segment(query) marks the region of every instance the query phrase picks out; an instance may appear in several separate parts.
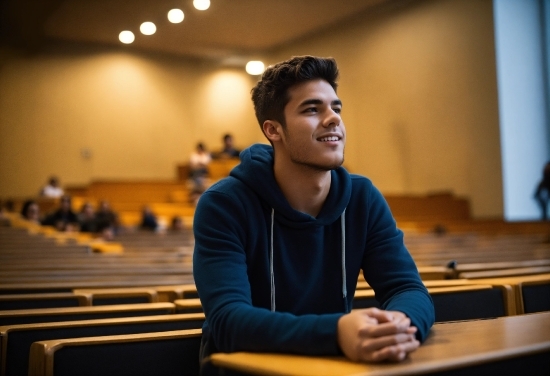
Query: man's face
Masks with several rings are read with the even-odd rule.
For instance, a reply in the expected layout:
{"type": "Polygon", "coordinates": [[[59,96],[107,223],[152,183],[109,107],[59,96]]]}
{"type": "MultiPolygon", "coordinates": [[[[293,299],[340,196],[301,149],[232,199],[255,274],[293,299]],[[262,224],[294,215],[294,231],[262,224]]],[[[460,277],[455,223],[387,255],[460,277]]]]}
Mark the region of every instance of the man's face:
{"type": "Polygon", "coordinates": [[[292,162],[319,170],[325,171],[337,168],[343,163],[344,157],[345,135],[345,127],[341,117],[342,104],[335,92],[328,82],[319,79],[301,83],[292,87],[288,91],[290,100],[285,107],[284,114],[286,123],[281,138],[285,150],[292,162]]]}

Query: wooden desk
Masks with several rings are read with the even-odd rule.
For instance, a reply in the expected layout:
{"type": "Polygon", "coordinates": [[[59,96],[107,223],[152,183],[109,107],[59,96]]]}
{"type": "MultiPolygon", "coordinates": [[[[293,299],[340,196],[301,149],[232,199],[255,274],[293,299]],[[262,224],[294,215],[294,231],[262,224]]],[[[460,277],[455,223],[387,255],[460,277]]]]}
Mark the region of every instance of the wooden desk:
{"type": "Polygon", "coordinates": [[[506,317],[495,319],[435,324],[426,342],[406,360],[400,363],[370,364],[354,363],[342,357],[315,357],[281,354],[247,353],[242,352],[229,354],[221,353],[212,355],[211,360],[214,365],[225,369],[252,374],[337,376],[338,375],[399,375],[435,373],[440,374],[492,374],[496,371],[500,374],[550,374],[550,312],[506,317]]]}

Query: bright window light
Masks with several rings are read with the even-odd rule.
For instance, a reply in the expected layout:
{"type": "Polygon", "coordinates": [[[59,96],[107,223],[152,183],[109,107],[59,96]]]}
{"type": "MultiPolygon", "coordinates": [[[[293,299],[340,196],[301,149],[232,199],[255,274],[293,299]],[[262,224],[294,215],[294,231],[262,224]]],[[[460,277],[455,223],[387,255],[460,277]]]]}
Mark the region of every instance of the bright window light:
{"type": "Polygon", "coordinates": [[[263,73],[265,68],[264,63],[261,61],[249,61],[246,65],[246,72],[251,75],[259,75],[263,73]]]}
{"type": "Polygon", "coordinates": [[[122,43],[126,44],[130,44],[135,40],[135,36],[134,35],[131,31],[126,30],[119,33],[119,39],[122,43]]]}
{"type": "Polygon", "coordinates": [[[142,34],[147,35],[151,35],[155,33],[156,31],[156,27],[154,23],[150,22],[145,22],[140,25],[140,30],[142,34]]]}
{"type": "Polygon", "coordinates": [[[181,23],[184,19],[184,14],[182,10],[178,9],[173,9],[168,12],[168,20],[172,23],[181,23]]]}
{"type": "Polygon", "coordinates": [[[201,10],[205,10],[209,8],[210,6],[210,0],[193,0],[193,4],[196,9],[201,10]]]}

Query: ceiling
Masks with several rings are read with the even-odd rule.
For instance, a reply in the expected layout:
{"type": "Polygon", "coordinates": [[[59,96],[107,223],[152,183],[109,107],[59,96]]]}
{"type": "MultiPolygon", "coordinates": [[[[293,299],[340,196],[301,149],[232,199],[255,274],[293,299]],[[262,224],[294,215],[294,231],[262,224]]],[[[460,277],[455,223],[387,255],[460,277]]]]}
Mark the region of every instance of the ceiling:
{"type": "Polygon", "coordinates": [[[3,0],[1,5],[0,36],[4,42],[31,52],[37,50],[46,42],[57,41],[113,46],[151,52],[159,52],[182,56],[221,59],[236,57],[252,58],[303,37],[341,25],[380,4],[397,0],[211,0],[211,7],[205,11],[199,11],[194,8],[191,0],[3,0]],[[171,24],[165,15],[172,8],[181,8],[186,16],[181,24],[171,24]],[[122,45],[117,35],[124,30],[131,30],[137,37],[132,45],[122,45]],[[153,21],[157,27],[157,32],[150,36],[141,35],[139,25],[145,21],[153,21]]]}

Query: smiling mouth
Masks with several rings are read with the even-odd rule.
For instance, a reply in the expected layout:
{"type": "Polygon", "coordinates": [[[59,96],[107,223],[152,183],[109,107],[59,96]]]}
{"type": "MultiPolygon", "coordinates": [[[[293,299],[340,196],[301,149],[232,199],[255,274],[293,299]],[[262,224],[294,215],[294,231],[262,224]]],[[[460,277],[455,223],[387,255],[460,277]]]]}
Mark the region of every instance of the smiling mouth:
{"type": "Polygon", "coordinates": [[[324,142],[330,142],[339,141],[340,139],[340,137],[334,136],[330,136],[326,137],[323,137],[318,139],[319,141],[324,142]]]}

